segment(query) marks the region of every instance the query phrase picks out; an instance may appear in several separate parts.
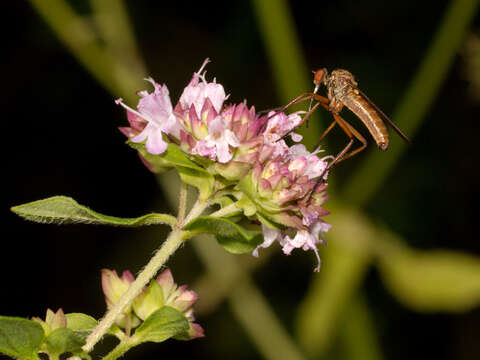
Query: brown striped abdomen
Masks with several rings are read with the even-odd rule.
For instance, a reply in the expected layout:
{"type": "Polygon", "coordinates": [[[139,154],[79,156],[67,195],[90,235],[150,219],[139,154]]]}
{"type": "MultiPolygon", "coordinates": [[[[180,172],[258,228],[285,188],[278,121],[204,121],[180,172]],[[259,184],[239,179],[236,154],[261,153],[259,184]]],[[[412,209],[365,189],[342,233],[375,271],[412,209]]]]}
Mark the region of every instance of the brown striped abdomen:
{"type": "Polygon", "coordinates": [[[386,150],[389,144],[389,135],[381,113],[366,99],[359,94],[354,91],[356,90],[352,90],[343,96],[341,102],[361,120],[367,128],[371,135],[374,139],[380,149],[386,150]]]}

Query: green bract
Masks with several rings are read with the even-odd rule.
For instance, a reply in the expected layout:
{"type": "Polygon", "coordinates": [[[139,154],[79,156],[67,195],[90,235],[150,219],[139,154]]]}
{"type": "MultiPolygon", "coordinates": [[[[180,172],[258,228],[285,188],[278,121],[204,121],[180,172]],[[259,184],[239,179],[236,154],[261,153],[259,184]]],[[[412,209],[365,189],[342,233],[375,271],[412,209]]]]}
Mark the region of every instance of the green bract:
{"type": "Polygon", "coordinates": [[[200,216],[192,221],[184,227],[184,230],[192,231],[198,233],[206,233],[215,235],[217,241],[228,251],[237,254],[245,253],[253,251],[263,240],[262,232],[258,231],[253,232],[246,230],[237,224],[224,218],[218,218],[206,216],[200,216]]]}
{"type": "Polygon", "coordinates": [[[195,187],[199,190],[200,198],[205,199],[212,195],[214,189],[215,181],[214,176],[187,156],[176,144],[170,143],[165,152],[159,155],[154,155],[150,154],[146,151],[144,143],[136,143],[131,141],[127,141],[127,144],[141,153],[151,166],[151,170],[155,172],[160,172],[168,170],[170,168],[176,168],[183,182],[195,187]]]}

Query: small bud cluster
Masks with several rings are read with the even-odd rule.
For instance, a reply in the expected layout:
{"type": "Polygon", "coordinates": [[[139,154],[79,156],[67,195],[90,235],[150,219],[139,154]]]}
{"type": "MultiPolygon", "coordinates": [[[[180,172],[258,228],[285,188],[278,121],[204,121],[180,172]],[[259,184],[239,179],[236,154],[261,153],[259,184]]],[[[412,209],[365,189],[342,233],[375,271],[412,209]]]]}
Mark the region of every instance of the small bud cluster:
{"type": "MultiPolygon", "coordinates": [[[[319,218],[329,213],[322,206],[326,199],[327,160],[329,156],[321,158],[317,156],[320,150],[310,154],[302,144],[288,146],[284,139],[288,134],[295,143],[301,141],[302,137],[293,131],[304,121],[299,113],[287,114],[280,112],[271,112],[265,115],[257,114],[254,107],[247,108],[246,103],[224,105],[228,98],[221,84],[206,81],[204,69],[209,60],[207,59],[185,88],[174,108],[166,85],[157,84],[152,78],[147,79],[154,87],[153,92],[139,91],[140,99],[136,110],[126,106],[120,98],[116,102],[127,109],[127,115],[130,127],[119,128],[133,143],[144,143],[147,154],[162,156],[170,144],[175,144],[197,164],[214,176],[217,183],[214,188],[225,193],[230,191],[230,196],[236,199],[245,216],[262,224],[264,242],[258,247],[266,247],[276,240],[281,244],[285,254],[289,254],[295,248],[314,251],[318,259],[317,244],[323,242],[323,233],[331,227],[319,218]],[[323,177],[321,185],[316,183],[319,177],[323,177]]],[[[156,168],[144,158],[144,162],[152,171],[156,168]]],[[[254,255],[259,254],[256,248],[254,255]]]]}
{"type": "MultiPolygon", "coordinates": [[[[116,324],[124,329],[129,323],[131,328],[137,327],[153,313],[164,306],[170,306],[181,312],[187,318],[190,327],[187,333],[187,338],[191,339],[205,336],[202,328],[199,324],[194,323],[193,306],[198,298],[195,292],[187,289],[186,285],[178,286],[174,281],[171,271],[167,268],[154,280],[133,300],[132,304],[124,309],[123,314],[116,319],[116,324]]],[[[106,304],[108,309],[112,308],[129,287],[136,280],[130,271],[124,271],[120,278],[115,270],[102,269],[102,286],[105,297],[106,304]]]]}
{"type": "Polygon", "coordinates": [[[45,336],[47,336],[53,331],[59,328],[67,328],[67,320],[65,315],[62,309],[60,307],[55,314],[51,309],[47,309],[45,321],[38,317],[34,317],[31,319],[37,322],[42,326],[45,336]]]}

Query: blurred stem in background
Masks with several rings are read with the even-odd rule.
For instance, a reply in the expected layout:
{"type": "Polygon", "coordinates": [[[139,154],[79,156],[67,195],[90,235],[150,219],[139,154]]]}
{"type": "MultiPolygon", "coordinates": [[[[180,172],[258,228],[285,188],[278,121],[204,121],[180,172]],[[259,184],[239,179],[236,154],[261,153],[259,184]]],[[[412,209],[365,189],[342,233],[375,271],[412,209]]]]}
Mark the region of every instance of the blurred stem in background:
{"type": "Polygon", "coordinates": [[[369,312],[365,299],[362,295],[357,295],[350,303],[346,305],[346,310],[342,319],[341,326],[342,330],[340,336],[344,346],[342,348],[343,358],[350,360],[381,360],[382,356],[377,337],[374,335],[377,334],[377,329],[369,312]]]}
{"type": "MultiPolygon", "coordinates": [[[[141,62],[127,64],[120,61],[124,57],[110,51],[117,47],[113,45],[109,48],[102,45],[99,40],[99,36],[84,18],[77,15],[67,2],[63,0],[29,0],[33,6],[48,24],[61,41],[72,53],[83,66],[109,91],[117,97],[121,96],[129,102],[135,102],[137,97],[132,89],[141,88],[145,74],[140,66],[141,62]]],[[[122,5],[112,6],[107,12],[116,17],[126,33],[129,29],[128,22],[124,21],[125,16],[122,12],[122,5]]],[[[100,27],[103,33],[118,34],[105,29],[111,25],[100,27]]],[[[104,10],[108,3],[113,4],[117,2],[113,0],[99,0],[105,2],[104,10]]],[[[127,53],[136,53],[136,47],[125,49],[127,53]]],[[[104,40],[111,40],[111,36],[104,40]]],[[[128,46],[128,37],[125,45],[128,46]]],[[[139,56],[134,56],[139,60],[139,56]]]]}
{"type": "Polygon", "coordinates": [[[147,75],[146,66],[139,51],[124,1],[120,0],[89,0],[94,14],[94,18],[96,26],[103,40],[106,50],[116,59],[121,59],[121,62],[117,61],[118,65],[118,69],[117,78],[122,80],[119,82],[120,89],[125,95],[132,90],[132,86],[146,85],[143,80],[147,75]],[[126,81],[122,81],[125,76],[127,76],[126,81]],[[123,72],[127,69],[128,75],[123,72]]]}
{"type": "Polygon", "coordinates": [[[469,96],[477,101],[480,101],[480,33],[471,33],[466,41],[465,48],[463,54],[464,63],[463,76],[470,83],[469,90],[469,96]]]}
{"type": "MultiPolygon", "coordinates": [[[[384,232],[379,230],[358,210],[350,210],[352,198],[359,207],[367,201],[381,185],[406,148],[398,141],[392,143],[388,153],[372,152],[343,191],[344,198],[349,199],[348,206],[332,199],[328,203],[333,210],[331,218],[334,227],[329,235],[330,245],[325,252],[329,269],[338,271],[325,271],[313,278],[310,290],[298,312],[298,336],[305,350],[314,355],[323,355],[336,335],[336,325],[349,307],[356,323],[341,327],[344,346],[352,346],[351,353],[365,353],[364,344],[370,344],[370,350],[364,358],[377,359],[381,358],[368,308],[363,301],[354,303],[355,293],[363,279],[363,275],[376,254],[372,250],[371,241],[380,245],[384,232]],[[363,251],[358,246],[358,234],[365,234],[365,247],[363,251]],[[302,315],[308,313],[308,309],[313,310],[308,318],[302,315]],[[346,260],[350,260],[347,266],[342,266],[346,260]]],[[[99,35],[62,0],[29,0],[63,43],[97,80],[113,93],[135,103],[134,91],[141,88],[145,71],[122,1],[92,0],[92,7],[96,12],[96,19],[104,44],[99,41],[99,35]]],[[[213,242],[196,240],[194,245],[200,258],[205,262],[210,280],[204,278],[204,283],[218,283],[231,290],[226,292],[233,312],[264,357],[270,359],[282,359],[288,353],[291,360],[303,357],[289,337],[250,278],[247,271],[213,242]],[[265,332],[261,338],[256,332],[258,318],[262,319],[265,332]],[[222,263],[222,271],[218,271],[217,265],[222,263]]],[[[410,137],[418,129],[440,87],[455,54],[459,48],[478,6],[478,0],[454,0],[446,11],[444,19],[406,95],[394,113],[393,119],[410,137]]],[[[292,18],[285,0],[252,0],[282,102],[285,103],[302,92],[311,90],[312,85],[307,76],[310,72],[305,65],[292,18]]],[[[313,145],[320,131],[319,121],[311,121],[307,142],[313,145]]],[[[179,188],[167,178],[162,176],[161,180],[165,189],[179,188]]],[[[405,250],[407,246],[392,248],[405,250]]]]}

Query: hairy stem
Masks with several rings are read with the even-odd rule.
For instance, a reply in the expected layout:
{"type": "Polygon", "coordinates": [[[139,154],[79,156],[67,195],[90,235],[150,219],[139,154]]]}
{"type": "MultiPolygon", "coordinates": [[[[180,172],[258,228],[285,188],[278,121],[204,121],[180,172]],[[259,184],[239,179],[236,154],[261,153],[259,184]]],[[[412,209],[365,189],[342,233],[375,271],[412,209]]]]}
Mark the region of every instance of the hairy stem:
{"type": "Polygon", "coordinates": [[[186,184],[182,182],[181,181],[180,192],[178,211],[177,224],[182,224],[184,220],[186,208],[187,200],[187,192],[188,194],[187,188],[187,184],[186,184]]]}
{"type": "Polygon", "coordinates": [[[229,205],[209,215],[209,216],[214,217],[221,217],[235,213],[241,211],[237,206],[236,203],[233,203],[229,205]]]}
{"type": "Polygon", "coordinates": [[[178,223],[177,227],[183,227],[183,225],[187,224],[192,220],[197,217],[201,215],[206,208],[210,205],[209,202],[205,201],[197,200],[197,201],[193,206],[183,223],[178,223]]]}
{"type": "Polygon", "coordinates": [[[143,288],[157,272],[170,256],[180,246],[183,241],[183,231],[179,230],[173,230],[160,248],[141,272],[136,279],[115,305],[107,312],[105,316],[90,335],[89,335],[83,348],[83,351],[90,352],[94,346],[110,328],[113,324],[115,320],[122,312],[141,291],[143,288]]]}
{"type": "MultiPolygon", "coordinates": [[[[175,228],[138,276],[128,289],[121,297],[117,303],[109,310],[94,330],[88,337],[85,344],[82,348],[85,352],[90,352],[94,346],[112,326],[115,320],[132,301],[142,290],[164,264],[167,260],[178,248],[184,240],[187,233],[181,230],[181,228],[175,228]]],[[[201,214],[208,204],[202,201],[197,201],[186,220],[187,222],[201,214]]]]}

